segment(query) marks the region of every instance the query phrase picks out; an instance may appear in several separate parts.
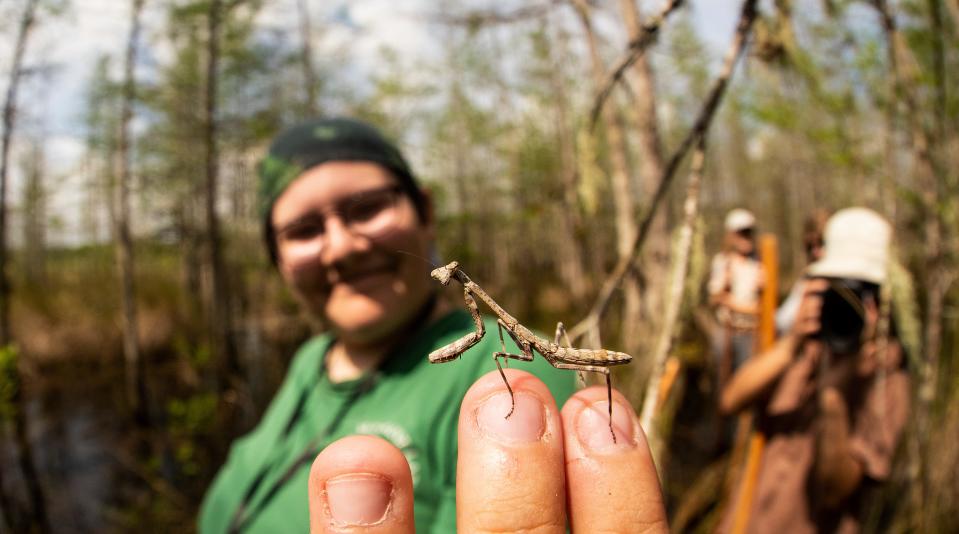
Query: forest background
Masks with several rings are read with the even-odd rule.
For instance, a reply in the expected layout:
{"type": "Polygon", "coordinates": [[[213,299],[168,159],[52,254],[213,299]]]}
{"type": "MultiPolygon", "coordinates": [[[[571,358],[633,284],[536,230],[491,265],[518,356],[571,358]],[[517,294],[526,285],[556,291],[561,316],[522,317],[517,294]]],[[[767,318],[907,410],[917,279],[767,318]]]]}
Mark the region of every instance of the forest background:
{"type": "Polygon", "coordinates": [[[707,531],[716,519],[728,475],[726,451],[715,450],[714,371],[707,347],[714,330],[701,293],[708,257],[722,246],[722,217],[729,208],[746,207],[758,215],[761,231],[778,237],[779,296],[802,271],[802,220],[816,208],[872,207],[893,222],[896,236],[896,318],[909,351],[914,387],[913,411],[891,481],[875,496],[868,529],[940,532],[959,530],[959,361],[957,357],[959,249],[959,0],[698,0],[409,1],[390,8],[375,0],[327,4],[305,0],[20,0],[0,3],[0,67],[5,84],[0,162],[0,532],[190,532],[201,496],[233,440],[255,424],[278,385],[296,345],[323,327],[300,313],[263,252],[255,200],[255,167],[276,131],[308,115],[353,115],[376,123],[396,138],[437,200],[441,256],[456,260],[522,322],[548,332],[563,319],[579,345],[612,347],[638,356],[633,364],[616,372],[615,381],[641,411],[659,463],[673,529],[707,531]],[[108,36],[116,41],[96,57],[76,59],[85,35],[108,36]]]}

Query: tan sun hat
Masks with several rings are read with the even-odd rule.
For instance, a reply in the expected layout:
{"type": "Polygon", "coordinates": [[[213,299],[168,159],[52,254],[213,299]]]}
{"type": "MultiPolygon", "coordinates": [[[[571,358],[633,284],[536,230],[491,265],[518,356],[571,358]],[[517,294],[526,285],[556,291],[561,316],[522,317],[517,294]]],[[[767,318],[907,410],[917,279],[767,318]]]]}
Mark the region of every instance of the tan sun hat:
{"type": "Polygon", "coordinates": [[[836,278],[849,278],[878,284],[882,284],[886,279],[891,227],[879,214],[866,208],[856,207],[840,210],[827,221],[824,233],[824,253],[822,259],[810,265],[806,271],[808,275],[836,278]]]}
{"type": "Polygon", "coordinates": [[[730,232],[737,232],[749,228],[753,228],[756,223],[756,218],[750,211],[740,208],[736,208],[727,213],[724,224],[725,229],[730,232]]]}

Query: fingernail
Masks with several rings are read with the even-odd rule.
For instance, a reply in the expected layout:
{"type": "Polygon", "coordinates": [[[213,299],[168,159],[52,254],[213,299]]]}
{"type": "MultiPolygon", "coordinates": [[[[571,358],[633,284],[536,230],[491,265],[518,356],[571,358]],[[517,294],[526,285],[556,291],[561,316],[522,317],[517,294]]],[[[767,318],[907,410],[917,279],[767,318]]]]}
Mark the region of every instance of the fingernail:
{"type": "Polygon", "coordinates": [[[326,489],[327,499],[330,515],[335,523],[344,526],[354,526],[375,524],[383,520],[387,514],[392,499],[393,489],[391,481],[379,475],[368,473],[356,473],[331,478],[326,483],[326,489]]]}
{"type": "Polygon", "coordinates": [[[609,403],[605,401],[599,401],[588,406],[581,411],[576,420],[578,438],[586,449],[597,452],[631,448],[635,446],[633,421],[629,409],[617,403],[613,403],[612,423],[616,438],[615,442],[609,426],[609,403]]]}
{"type": "Polygon", "coordinates": [[[511,409],[511,398],[509,394],[504,392],[490,396],[484,401],[477,411],[477,421],[481,429],[487,434],[507,441],[520,442],[534,442],[539,440],[545,431],[545,408],[539,399],[531,395],[519,394],[515,395],[515,408],[509,418],[505,417],[511,409]]]}

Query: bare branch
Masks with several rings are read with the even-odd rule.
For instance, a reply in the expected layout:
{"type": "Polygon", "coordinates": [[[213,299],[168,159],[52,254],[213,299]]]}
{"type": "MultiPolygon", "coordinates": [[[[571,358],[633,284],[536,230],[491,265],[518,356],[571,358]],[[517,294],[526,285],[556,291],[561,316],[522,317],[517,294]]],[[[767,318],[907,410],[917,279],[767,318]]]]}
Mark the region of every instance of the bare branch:
{"type": "Polygon", "coordinates": [[[606,310],[613,294],[622,282],[639,254],[646,239],[653,219],[664,199],[676,171],[689,149],[701,138],[705,137],[737,62],[743,51],[756,15],[757,0],[744,0],[735,34],[724,59],[723,67],[715,80],[695,122],[688,134],[673,154],[664,170],[654,197],[642,216],[639,231],[634,240],[631,254],[621,257],[602,285],[599,295],[588,315],[569,331],[571,337],[574,341],[594,328],[598,328],[599,322],[606,310]]]}
{"type": "Polygon", "coordinates": [[[653,43],[661,26],[669,15],[683,4],[683,0],[666,0],[659,12],[643,25],[640,34],[628,44],[627,49],[615,63],[613,68],[597,88],[597,93],[591,113],[590,125],[595,125],[602,108],[613,88],[622,77],[625,71],[642,56],[648,46],[653,43]]]}
{"type": "Polygon", "coordinates": [[[651,445],[656,444],[652,449],[655,456],[658,450],[657,433],[652,423],[657,407],[658,394],[666,360],[679,334],[678,321],[682,305],[695,224],[698,215],[700,188],[705,158],[705,137],[700,137],[696,149],[693,154],[684,208],[684,221],[680,233],[671,275],[665,322],[654,353],[652,373],[647,384],[645,399],[643,403],[640,423],[646,433],[651,445]]]}

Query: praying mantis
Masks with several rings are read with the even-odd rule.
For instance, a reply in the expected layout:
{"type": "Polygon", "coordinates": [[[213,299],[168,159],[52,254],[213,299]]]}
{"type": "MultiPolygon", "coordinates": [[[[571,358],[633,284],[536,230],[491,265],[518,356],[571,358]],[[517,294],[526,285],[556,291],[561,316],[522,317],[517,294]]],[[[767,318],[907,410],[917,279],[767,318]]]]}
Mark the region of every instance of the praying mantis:
{"type": "Polygon", "coordinates": [[[431,363],[444,363],[457,359],[485,335],[485,328],[474,296],[480,298],[497,317],[500,341],[504,350],[493,353],[493,358],[510,394],[512,403],[506,418],[511,416],[515,407],[515,397],[501,365],[501,359],[508,364],[507,358],[530,362],[534,357],[534,350],[540,354],[556,369],[597,372],[605,375],[609,409],[609,428],[615,443],[616,439],[612,423],[611,366],[629,363],[633,359],[629,354],[601,349],[588,349],[559,346],[560,337],[565,333],[562,322],[558,323],[554,341],[550,341],[536,335],[508,313],[489,295],[460,269],[458,262],[454,261],[446,265],[435,269],[429,275],[446,287],[454,279],[464,285],[464,298],[466,306],[473,318],[476,329],[451,343],[430,353],[428,357],[431,363]],[[504,329],[520,348],[522,354],[507,353],[503,336],[504,329]]]}

